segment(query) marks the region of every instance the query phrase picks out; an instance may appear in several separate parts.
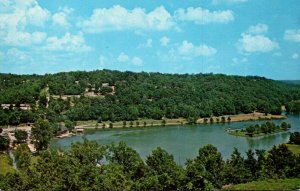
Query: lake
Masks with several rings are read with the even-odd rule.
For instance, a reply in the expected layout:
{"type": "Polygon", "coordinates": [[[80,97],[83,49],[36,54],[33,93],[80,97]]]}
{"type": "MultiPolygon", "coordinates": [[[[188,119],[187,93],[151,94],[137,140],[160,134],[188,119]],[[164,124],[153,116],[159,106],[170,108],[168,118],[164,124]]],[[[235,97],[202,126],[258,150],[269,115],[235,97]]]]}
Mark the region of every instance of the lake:
{"type": "MultiPolygon", "coordinates": [[[[174,156],[175,161],[183,166],[187,158],[193,158],[197,155],[199,148],[209,144],[216,146],[225,159],[230,157],[234,147],[244,154],[249,149],[262,149],[269,150],[274,145],[288,142],[289,138],[289,132],[286,132],[262,137],[250,138],[232,136],[227,134],[226,130],[227,128],[236,129],[244,128],[252,124],[260,124],[267,121],[264,120],[260,121],[254,121],[211,124],[173,126],[157,127],[122,128],[106,130],[99,130],[92,132],[88,132],[84,135],[75,136],[62,139],[52,139],[50,147],[55,148],[68,149],[72,143],[78,141],[82,142],[84,137],[90,140],[94,140],[101,144],[109,144],[113,142],[125,141],[129,146],[133,148],[144,158],[151,153],[152,150],[159,146],[166,150],[174,156]]],[[[290,132],[300,131],[300,115],[288,115],[288,119],[278,120],[272,120],[275,124],[279,124],[284,121],[289,122],[292,126],[290,132]]]]}

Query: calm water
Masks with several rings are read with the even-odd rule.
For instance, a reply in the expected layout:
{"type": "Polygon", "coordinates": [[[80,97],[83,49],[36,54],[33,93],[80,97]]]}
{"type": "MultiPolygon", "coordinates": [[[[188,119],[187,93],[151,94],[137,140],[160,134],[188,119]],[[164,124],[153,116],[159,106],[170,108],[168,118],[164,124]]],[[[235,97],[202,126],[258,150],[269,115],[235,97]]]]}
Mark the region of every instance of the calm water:
{"type": "MultiPolygon", "coordinates": [[[[63,139],[56,139],[51,142],[51,147],[57,148],[68,149],[73,142],[79,141],[83,141],[83,136],[89,140],[95,140],[101,144],[109,144],[113,142],[125,141],[130,146],[136,150],[144,158],[151,153],[152,150],[159,146],[171,153],[178,164],[184,164],[187,158],[194,158],[197,154],[199,148],[208,144],[211,144],[217,147],[222,154],[224,158],[229,158],[235,146],[240,152],[244,152],[250,149],[262,149],[269,150],[272,146],[287,142],[289,139],[289,132],[266,136],[265,137],[251,138],[237,137],[227,134],[225,130],[229,128],[234,129],[243,128],[251,124],[263,123],[266,121],[250,121],[248,122],[238,122],[226,124],[215,124],[188,126],[190,125],[179,126],[136,128],[129,128],[106,130],[105,131],[101,130],[85,134],[85,135],[72,137],[63,139]]],[[[287,120],[273,120],[274,123],[279,124],[284,121],[289,122],[292,126],[291,132],[296,131],[300,131],[300,115],[289,115],[287,120]]]]}

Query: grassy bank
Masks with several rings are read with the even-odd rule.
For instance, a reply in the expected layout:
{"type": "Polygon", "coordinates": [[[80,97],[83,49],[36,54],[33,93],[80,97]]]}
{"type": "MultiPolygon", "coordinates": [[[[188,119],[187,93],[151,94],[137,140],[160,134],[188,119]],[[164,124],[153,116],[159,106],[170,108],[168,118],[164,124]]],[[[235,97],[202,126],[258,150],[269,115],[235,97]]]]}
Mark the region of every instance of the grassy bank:
{"type": "Polygon", "coordinates": [[[274,179],[262,181],[256,181],[248,183],[235,185],[229,186],[223,189],[228,190],[226,189],[231,190],[295,190],[300,188],[300,178],[295,178],[297,179],[280,179],[272,180],[274,179]]]}
{"type": "Polygon", "coordinates": [[[4,175],[9,172],[13,172],[14,170],[12,164],[12,162],[8,154],[0,153],[0,174],[4,175]]]}
{"type": "MultiPolygon", "coordinates": [[[[134,121],[126,121],[126,122],[125,126],[123,121],[114,122],[106,121],[99,123],[98,124],[96,120],[82,121],[77,121],[77,128],[109,128],[112,123],[112,128],[133,127],[145,127],[158,126],[179,125],[188,124],[187,120],[183,118],[177,118],[175,119],[156,120],[152,119],[141,119],[134,121]]],[[[210,124],[211,118],[212,118],[213,123],[222,123],[237,122],[246,121],[263,120],[280,119],[284,119],[287,117],[283,115],[272,115],[270,114],[266,115],[262,113],[258,113],[256,112],[254,113],[246,114],[230,115],[216,117],[206,118],[200,118],[195,122],[198,124],[206,124],[204,123],[210,124]],[[222,122],[222,117],[226,120],[222,122]]]]}
{"type": "Polygon", "coordinates": [[[286,144],[286,145],[290,151],[291,151],[295,154],[300,154],[300,145],[290,144],[286,144]]]}

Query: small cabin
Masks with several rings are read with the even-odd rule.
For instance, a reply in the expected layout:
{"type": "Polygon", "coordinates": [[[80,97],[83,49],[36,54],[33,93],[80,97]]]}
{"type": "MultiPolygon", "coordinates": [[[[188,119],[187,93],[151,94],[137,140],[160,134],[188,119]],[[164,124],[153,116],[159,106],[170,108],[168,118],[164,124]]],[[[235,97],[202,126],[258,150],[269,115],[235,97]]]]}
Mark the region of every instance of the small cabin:
{"type": "Polygon", "coordinates": [[[76,133],[83,133],[84,131],[84,129],[82,128],[76,128],[76,133]]]}
{"type": "Polygon", "coordinates": [[[108,87],[109,85],[109,83],[102,83],[102,87],[108,87]]]}
{"type": "Polygon", "coordinates": [[[57,131],[56,136],[60,136],[64,134],[69,133],[69,130],[64,126],[62,126],[58,132],[57,131]]]}

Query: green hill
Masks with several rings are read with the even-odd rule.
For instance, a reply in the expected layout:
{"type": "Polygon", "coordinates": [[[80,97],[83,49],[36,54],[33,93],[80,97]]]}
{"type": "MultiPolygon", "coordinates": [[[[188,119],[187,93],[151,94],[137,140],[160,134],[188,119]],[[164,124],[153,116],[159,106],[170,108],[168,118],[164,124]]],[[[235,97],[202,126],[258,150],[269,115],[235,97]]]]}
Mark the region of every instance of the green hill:
{"type": "Polygon", "coordinates": [[[117,121],[126,120],[134,120],[138,118],[144,118],[161,119],[162,117],[173,118],[183,117],[187,118],[208,117],[212,115],[219,116],[228,114],[249,113],[255,111],[267,113],[277,114],[281,113],[281,106],[291,101],[300,99],[300,85],[293,85],[256,76],[229,76],[221,74],[174,74],[121,72],[117,71],[101,70],[102,71],[82,72],[67,72],[54,74],[38,75],[24,75],[0,74],[0,104],[7,104],[6,107],[17,108],[25,104],[35,109],[30,112],[20,111],[13,111],[15,116],[12,121],[5,121],[4,116],[12,113],[0,111],[0,124],[21,122],[31,121],[41,112],[47,107],[46,114],[48,119],[58,119],[62,117],[72,120],[88,120],[93,119],[117,121]],[[50,94],[50,101],[47,100],[47,94],[50,94]]]}

